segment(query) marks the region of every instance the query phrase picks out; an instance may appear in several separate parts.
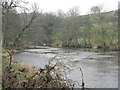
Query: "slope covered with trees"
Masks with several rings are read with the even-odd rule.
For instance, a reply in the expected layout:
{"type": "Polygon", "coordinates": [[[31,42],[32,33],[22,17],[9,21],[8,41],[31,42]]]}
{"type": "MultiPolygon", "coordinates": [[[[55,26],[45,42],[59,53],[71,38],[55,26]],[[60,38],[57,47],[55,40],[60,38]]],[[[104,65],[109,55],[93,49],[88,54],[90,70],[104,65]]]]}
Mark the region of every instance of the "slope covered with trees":
{"type": "Polygon", "coordinates": [[[27,45],[39,45],[58,46],[72,47],[95,48],[101,48],[106,49],[117,50],[118,44],[118,27],[117,29],[118,20],[117,22],[118,16],[118,11],[113,11],[105,12],[102,6],[94,6],[90,9],[91,13],[89,14],[84,15],[80,15],[78,7],[74,7],[70,9],[67,13],[65,13],[60,10],[59,9],[57,13],[45,13],[39,12],[35,6],[33,10],[33,12],[29,13],[25,10],[21,13],[19,13],[14,9],[10,10],[9,13],[7,12],[4,13],[3,21],[3,25],[4,45],[5,46],[9,45],[10,46],[19,46],[19,47],[27,45]]]}

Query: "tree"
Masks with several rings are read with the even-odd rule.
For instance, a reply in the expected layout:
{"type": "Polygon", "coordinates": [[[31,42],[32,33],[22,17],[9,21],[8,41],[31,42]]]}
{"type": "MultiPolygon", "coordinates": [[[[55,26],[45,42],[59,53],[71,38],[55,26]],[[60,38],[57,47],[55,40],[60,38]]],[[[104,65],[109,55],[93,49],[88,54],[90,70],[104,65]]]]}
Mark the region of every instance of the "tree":
{"type": "Polygon", "coordinates": [[[59,39],[62,40],[62,44],[66,46],[77,46],[78,44],[79,30],[80,25],[79,24],[79,16],[78,18],[79,12],[79,8],[77,7],[73,7],[75,8],[71,8],[67,13],[67,17],[63,19],[65,20],[62,21],[62,25],[60,29],[59,27],[60,34],[59,35],[59,39]]]}
{"type": "Polygon", "coordinates": [[[15,39],[20,31],[20,22],[21,24],[19,14],[17,14],[15,10],[11,10],[11,11],[8,12],[10,13],[4,13],[3,22],[2,21],[3,25],[2,23],[3,27],[3,30],[2,28],[4,37],[3,41],[3,45],[5,46],[9,46],[10,42],[14,42],[15,39]]]}
{"type": "Polygon", "coordinates": [[[103,10],[103,6],[99,5],[100,6],[95,6],[91,8],[91,12],[95,15],[94,18],[97,22],[98,26],[99,24],[99,29],[98,34],[101,34],[102,35],[100,39],[98,40],[102,42],[102,48],[105,49],[106,49],[106,41],[105,43],[106,35],[106,28],[104,28],[105,18],[106,20],[106,14],[103,10]]]}
{"type": "Polygon", "coordinates": [[[90,19],[90,15],[88,14],[89,15],[85,15],[80,18],[83,18],[82,23],[81,21],[82,26],[80,28],[81,38],[83,38],[84,44],[86,48],[88,45],[91,46],[91,30],[92,24],[90,19]]]}
{"type": "MultiPolygon", "coordinates": [[[[3,21],[4,25],[3,23],[4,27],[3,29],[4,35],[4,44],[5,48],[7,46],[9,46],[9,42],[12,42],[12,46],[15,46],[19,44],[17,43],[21,40],[21,36],[22,37],[24,32],[30,27],[34,20],[37,16],[38,12],[38,8],[36,4],[33,5],[33,11],[24,17],[28,17],[30,19],[25,23],[23,24],[25,25],[20,25],[20,22],[18,21],[25,22],[20,20],[20,19],[23,19],[19,16],[22,15],[23,14],[18,14],[16,10],[15,9],[16,7],[20,7],[20,8],[25,10],[23,11],[28,10],[26,8],[19,5],[19,2],[12,0],[8,1],[10,0],[3,2],[2,1],[3,13],[3,21]],[[12,36],[13,40],[12,41],[6,36],[9,36],[4,34],[10,33],[7,31],[11,28],[10,27],[14,28],[14,30],[20,30],[15,28],[15,27],[11,26],[9,25],[12,23],[8,23],[12,21],[12,20],[8,20],[12,18],[10,17],[9,17],[12,11],[13,14],[13,10],[15,14],[18,15],[17,17],[19,20],[15,20],[19,22],[19,25],[17,26],[16,27],[20,27],[23,26],[23,27],[19,29],[21,29],[18,34],[14,34],[16,35],[17,35],[17,36],[13,38],[12,36]]],[[[13,21],[13,25],[17,24],[13,21]]],[[[13,19],[15,18],[14,16],[13,19]]],[[[12,32],[14,31],[9,31],[12,32]]],[[[25,15],[24,13],[23,15],[25,15]]]]}

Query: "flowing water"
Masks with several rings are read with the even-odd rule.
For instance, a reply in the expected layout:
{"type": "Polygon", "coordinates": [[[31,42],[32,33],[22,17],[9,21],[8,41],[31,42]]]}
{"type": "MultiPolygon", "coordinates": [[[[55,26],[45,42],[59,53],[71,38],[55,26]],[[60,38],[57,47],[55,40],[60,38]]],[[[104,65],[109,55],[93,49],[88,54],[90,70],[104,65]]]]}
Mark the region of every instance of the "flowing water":
{"type": "MultiPolygon", "coordinates": [[[[74,81],[81,84],[81,73],[79,69],[77,68],[81,67],[83,72],[83,76],[86,88],[118,88],[118,59],[117,52],[112,51],[110,52],[106,52],[95,50],[89,50],[74,48],[57,48],[49,47],[37,46],[37,48],[35,49],[28,49],[23,52],[19,53],[15,55],[13,55],[13,58],[17,60],[19,62],[24,62],[32,66],[41,67],[42,67],[46,64],[47,64],[50,59],[56,55],[58,55],[57,59],[58,58],[62,60],[60,61],[64,61],[67,64],[71,64],[75,67],[67,76],[74,81]]],[[[76,86],[79,87],[81,86],[76,86]]]]}

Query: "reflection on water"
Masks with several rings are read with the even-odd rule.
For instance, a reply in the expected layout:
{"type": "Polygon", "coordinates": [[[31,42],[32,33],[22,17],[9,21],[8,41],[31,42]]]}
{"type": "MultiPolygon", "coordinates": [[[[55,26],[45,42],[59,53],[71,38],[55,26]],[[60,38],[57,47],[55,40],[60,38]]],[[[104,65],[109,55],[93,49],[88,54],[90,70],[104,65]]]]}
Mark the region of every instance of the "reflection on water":
{"type": "Polygon", "coordinates": [[[81,73],[79,69],[76,69],[80,67],[81,67],[83,71],[84,75],[85,87],[90,88],[118,88],[118,61],[117,52],[105,52],[99,51],[95,52],[94,50],[89,51],[82,49],[72,49],[60,48],[44,47],[40,47],[40,45],[37,49],[33,49],[25,50],[25,52],[20,53],[13,56],[14,58],[15,59],[20,62],[25,62],[32,66],[41,67],[48,63],[48,60],[55,56],[57,53],[58,57],[56,58],[60,58],[63,61],[68,64],[71,64],[75,66],[75,69],[68,74],[68,78],[69,78],[75,81],[76,82],[81,83],[81,73]]]}

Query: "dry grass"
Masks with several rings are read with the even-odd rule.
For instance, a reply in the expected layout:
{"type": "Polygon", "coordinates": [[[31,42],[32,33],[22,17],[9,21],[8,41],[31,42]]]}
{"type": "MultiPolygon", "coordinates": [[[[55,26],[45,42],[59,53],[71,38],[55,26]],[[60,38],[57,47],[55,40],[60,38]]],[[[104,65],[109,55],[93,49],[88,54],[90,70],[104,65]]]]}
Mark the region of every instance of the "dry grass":
{"type": "Polygon", "coordinates": [[[25,72],[28,77],[32,77],[37,71],[37,68],[33,67],[31,67],[27,64],[25,63],[21,63],[20,66],[22,66],[25,70],[25,72]]]}

